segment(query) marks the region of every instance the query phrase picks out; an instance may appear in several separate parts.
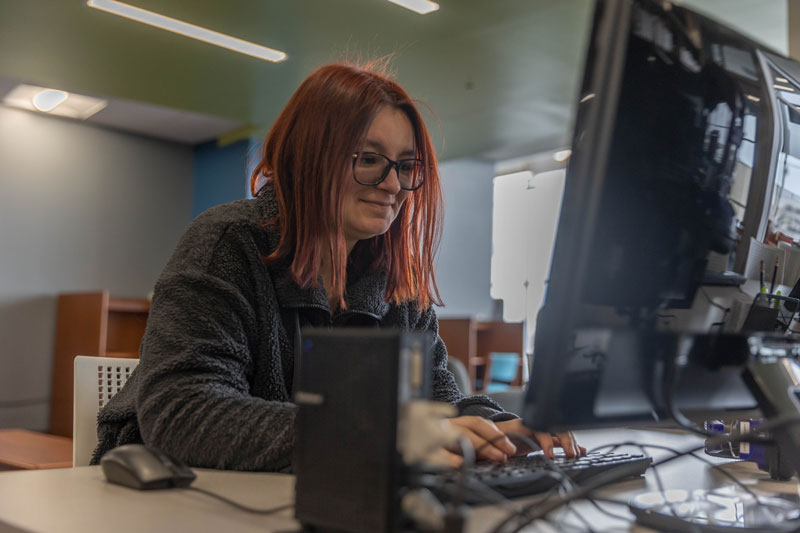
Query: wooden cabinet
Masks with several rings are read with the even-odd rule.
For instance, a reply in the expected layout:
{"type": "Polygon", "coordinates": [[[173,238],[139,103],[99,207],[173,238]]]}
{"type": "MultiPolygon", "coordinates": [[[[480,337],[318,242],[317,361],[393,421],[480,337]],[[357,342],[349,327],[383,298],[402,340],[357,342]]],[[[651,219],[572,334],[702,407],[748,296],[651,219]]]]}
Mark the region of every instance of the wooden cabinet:
{"type": "MultiPolygon", "coordinates": [[[[511,385],[522,385],[523,344],[523,323],[513,323],[498,321],[479,321],[472,318],[439,318],[439,333],[447,348],[448,356],[456,358],[462,361],[467,369],[472,384],[476,391],[481,391],[483,387],[475,388],[476,381],[479,377],[488,376],[490,369],[490,359],[489,354],[493,352],[513,352],[521,355],[516,379],[511,385]]],[[[488,379],[482,379],[482,384],[484,387],[488,379]]]]}
{"type": "Polygon", "coordinates": [[[150,303],[145,299],[116,298],[109,295],[108,290],[103,292],[63,294],[58,297],[57,316],[49,433],[72,437],[73,385],[73,360],[76,355],[138,358],[141,341],[144,334],[150,303]]]}

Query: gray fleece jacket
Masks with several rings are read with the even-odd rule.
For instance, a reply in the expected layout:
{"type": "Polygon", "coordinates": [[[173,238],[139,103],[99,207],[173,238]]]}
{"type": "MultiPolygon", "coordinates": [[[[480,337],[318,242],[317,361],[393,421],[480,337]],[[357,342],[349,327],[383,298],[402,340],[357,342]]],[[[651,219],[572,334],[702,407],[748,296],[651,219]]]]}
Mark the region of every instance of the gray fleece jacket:
{"type": "Polygon", "coordinates": [[[289,260],[267,267],[261,260],[278,246],[279,232],[265,229],[264,223],[277,213],[273,190],[267,186],[258,199],[238,201],[212,208],[195,219],[184,234],[157,283],[138,365],[123,389],[103,408],[98,417],[98,444],[92,460],[94,465],[111,448],[131,442],[144,442],[194,466],[238,470],[292,471],[296,407],[292,402],[294,355],[295,313],[301,326],[355,327],[374,326],[433,332],[436,336],[433,360],[433,399],[453,403],[461,415],[478,415],[498,421],[515,417],[486,396],[462,396],[446,366],[447,352],[438,334],[438,323],[433,309],[422,310],[413,304],[393,305],[384,300],[386,273],[363,273],[352,265],[348,268],[346,295],[348,310],[330,314],[326,292],[320,287],[301,288],[289,278],[289,260]]]}

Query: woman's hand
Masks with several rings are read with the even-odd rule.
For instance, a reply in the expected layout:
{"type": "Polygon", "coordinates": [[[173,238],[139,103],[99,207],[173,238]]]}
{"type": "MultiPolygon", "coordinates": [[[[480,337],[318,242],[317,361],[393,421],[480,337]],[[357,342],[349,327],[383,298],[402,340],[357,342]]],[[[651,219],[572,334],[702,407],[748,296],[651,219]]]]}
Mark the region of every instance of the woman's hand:
{"type": "Polygon", "coordinates": [[[462,416],[448,420],[464,437],[468,438],[476,452],[476,458],[503,462],[510,456],[527,454],[534,450],[520,438],[514,435],[523,435],[536,442],[541,448],[546,456],[552,459],[554,457],[553,450],[554,446],[561,446],[568,457],[575,457],[586,453],[586,449],[577,444],[571,432],[552,435],[548,433],[535,432],[522,425],[520,418],[496,423],[484,418],[473,416],[462,416]]]}
{"type": "Polygon", "coordinates": [[[465,437],[470,441],[478,459],[486,459],[501,462],[505,461],[507,457],[517,453],[517,448],[498,426],[490,420],[475,416],[459,416],[448,421],[465,437]]]}
{"type": "Polygon", "coordinates": [[[574,457],[586,454],[586,449],[578,445],[571,431],[554,435],[547,433],[533,431],[523,425],[521,419],[514,419],[495,423],[498,429],[508,436],[517,448],[517,455],[521,455],[529,453],[534,450],[523,440],[514,435],[523,435],[535,441],[539,446],[547,457],[554,458],[553,448],[557,446],[563,447],[566,457],[574,457]]]}

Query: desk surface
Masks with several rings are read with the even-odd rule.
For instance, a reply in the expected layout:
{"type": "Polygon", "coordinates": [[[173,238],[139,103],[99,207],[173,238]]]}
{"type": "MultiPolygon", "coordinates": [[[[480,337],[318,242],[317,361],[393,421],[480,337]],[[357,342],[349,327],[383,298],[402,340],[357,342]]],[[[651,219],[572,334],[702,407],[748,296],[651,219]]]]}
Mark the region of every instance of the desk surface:
{"type": "MultiPolygon", "coordinates": [[[[176,489],[156,491],[137,491],[106,483],[98,466],[47,470],[0,472],[0,532],[37,531],[91,531],[103,529],[119,532],[136,531],[260,531],[287,532],[299,529],[291,509],[269,516],[261,516],[243,512],[198,492],[176,489]]],[[[232,472],[197,469],[198,478],[193,485],[218,493],[247,505],[264,509],[293,502],[294,476],[279,474],[232,472]]],[[[698,437],[675,432],[636,430],[596,430],[576,432],[580,442],[588,448],[625,441],[659,444],[684,450],[702,442],[698,437]]],[[[658,473],[665,488],[712,488],[731,484],[724,475],[695,459],[686,457],[659,467],[658,473]]],[[[760,472],[750,463],[728,462],[709,458],[756,489],[797,494],[798,486],[795,482],[771,482],[767,474],[760,472]]],[[[599,490],[597,496],[625,502],[639,492],[659,489],[655,474],[651,468],[645,478],[615,484],[599,490]]],[[[597,531],[606,529],[644,531],[623,521],[604,515],[587,502],[583,501],[573,506],[597,531]]],[[[490,531],[507,512],[496,505],[470,509],[467,526],[468,533],[490,531]]],[[[603,504],[609,511],[631,517],[625,506],[603,504]]],[[[554,515],[566,524],[580,525],[574,514],[554,515]]],[[[671,454],[651,448],[648,453],[658,460],[671,454]]],[[[553,531],[552,527],[542,526],[525,531],[553,531]]]]}
{"type": "Polygon", "coordinates": [[[61,468],[72,467],[72,439],[61,436],[51,435],[20,429],[2,429],[0,433],[0,470],[61,468]]]}

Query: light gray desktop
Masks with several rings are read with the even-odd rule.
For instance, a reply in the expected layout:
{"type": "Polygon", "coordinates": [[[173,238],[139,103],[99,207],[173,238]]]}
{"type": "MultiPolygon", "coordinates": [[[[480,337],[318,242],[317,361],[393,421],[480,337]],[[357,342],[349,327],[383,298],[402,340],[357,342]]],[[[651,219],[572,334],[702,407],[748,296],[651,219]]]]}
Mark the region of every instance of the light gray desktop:
{"type": "MultiPolygon", "coordinates": [[[[45,532],[114,531],[119,533],[149,531],[190,531],[283,532],[296,531],[300,528],[289,509],[267,517],[246,513],[200,493],[179,489],[139,491],[107,483],[99,466],[78,468],[0,473],[0,532],[37,531],[45,532]]],[[[294,497],[294,476],[281,474],[220,471],[200,469],[194,485],[220,494],[252,507],[269,508],[293,502],[294,497]]],[[[701,438],[676,431],[660,430],[607,429],[576,432],[580,442],[588,448],[626,441],[657,444],[683,450],[703,443],[701,438]]],[[[658,467],[657,472],[665,489],[706,489],[732,485],[731,480],[717,470],[691,457],[685,457],[658,467]]],[[[758,471],[753,464],[711,458],[698,453],[758,491],[798,494],[797,481],[773,482],[767,473],[758,471]]],[[[658,490],[656,473],[651,467],[644,478],[621,482],[595,492],[596,497],[625,502],[640,492],[658,490]]],[[[603,514],[583,499],[572,506],[595,530],[648,531],[638,526],[603,514]]],[[[471,533],[490,531],[509,511],[498,505],[470,508],[465,531],[471,533]]],[[[551,519],[558,526],[536,524],[525,531],[547,531],[562,530],[570,525],[586,528],[571,511],[558,511],[551,519]]],[[[601,503],[603,509],[632,518],[625,505],[601,503]]],[[[672,455],[663,451],[647,449],[656,461],[672,455]]],[[[517,505],[535,500],[528,498],[512,501],[517,505]]],[[[625,450],[639,452],[634,446],[625,450]]]]}

